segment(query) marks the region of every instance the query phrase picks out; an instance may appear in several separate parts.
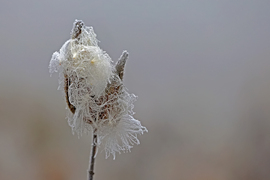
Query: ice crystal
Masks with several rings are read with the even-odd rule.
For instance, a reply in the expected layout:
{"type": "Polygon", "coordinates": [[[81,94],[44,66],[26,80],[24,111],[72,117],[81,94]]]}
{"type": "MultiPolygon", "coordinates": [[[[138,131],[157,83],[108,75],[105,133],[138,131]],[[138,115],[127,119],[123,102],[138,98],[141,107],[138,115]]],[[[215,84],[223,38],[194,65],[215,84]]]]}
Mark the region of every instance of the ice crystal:
{"type": "Polygon", "coordinates": [[[92,27],[86,27],[82,21],[75,20],[71,34],[71,39],[67,40],[62,47],[59,52],[53,53],[49,68],[50,73],[59,72],[59,87],[66,99],[68,112],[68,122],[72,129],[72,133],[76,133],[80,136],[89,131],[93,131],[97,136],[97,143],[98,147],[103,147],[107,158],[111,153],[115,159],[115,153],[127,152],[131,150],[132,146],[139,143],[137,136],[148,130],[141,125],[140,121],[133,118],[133,104],[136,99],[135,95],[129,93],[123,84],[123,72],[125,63],[128,53],[124,52],[122,57],[114,67],[112,61],[108,54],[98,47],[98,41],[92,27]]]}

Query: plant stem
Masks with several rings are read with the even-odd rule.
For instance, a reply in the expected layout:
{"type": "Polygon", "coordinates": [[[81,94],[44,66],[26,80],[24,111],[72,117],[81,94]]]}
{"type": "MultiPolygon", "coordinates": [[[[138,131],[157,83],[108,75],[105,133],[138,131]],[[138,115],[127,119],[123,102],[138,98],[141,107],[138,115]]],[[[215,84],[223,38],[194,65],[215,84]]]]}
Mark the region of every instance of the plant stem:
{"type": "Polygon", "coordinates": [[[88,180],[93,180],[94,170],[95,159],[97,144],[97,135],[95,133],[95,129],[93,132],[93,136],[92,147],[89,160],[89,165],[88,176],[88,180]]]}

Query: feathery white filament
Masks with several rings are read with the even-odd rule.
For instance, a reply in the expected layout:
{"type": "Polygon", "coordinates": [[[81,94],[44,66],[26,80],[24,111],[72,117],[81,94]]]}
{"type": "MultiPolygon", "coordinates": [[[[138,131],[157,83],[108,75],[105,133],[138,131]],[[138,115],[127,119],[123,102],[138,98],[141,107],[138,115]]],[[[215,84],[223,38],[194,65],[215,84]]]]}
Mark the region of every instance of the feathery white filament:
{"type": "Polygon", "coordinates": [[[134,144],[139,144],[138,135],[148,130],[141,125],[139,121],[133,118],[133,104],[136,99],[136,95],[128,93],[121,80],[117,74],[115,68],[112,64],[111,58],[104,51],[100,49],[97,43],[98,41],[92,27],[82,25],[79,30],[75,21],[72,34],[72,38],[63,45],[59,52],[54,53],[49,65],[50,73],[59,72],[59,88],[68,99],[68,107],[72,106],[73,110],[68,111],[68,121],[73,131],[79,135],[94,129],[98,139],[98,147],[103,146],[106,153],[106,158],[111,154],[115,157],[116,152],[120,153],[129,151],[134,144]]]}

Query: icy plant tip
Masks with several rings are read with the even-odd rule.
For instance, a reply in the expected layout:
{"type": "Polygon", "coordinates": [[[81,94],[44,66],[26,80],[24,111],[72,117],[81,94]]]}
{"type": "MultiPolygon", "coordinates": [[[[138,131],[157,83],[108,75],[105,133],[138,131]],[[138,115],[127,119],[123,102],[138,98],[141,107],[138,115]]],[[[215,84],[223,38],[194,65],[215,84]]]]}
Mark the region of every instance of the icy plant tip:
{"type": "Polygon", "coordinates": [[[111,57],[98,46],[98,41],[92,27],[88,27],[80,20],[75,20],[71,34],[71,38],[64,43],[59,52],[53,53],[49,68],[50,73],[59,72],[59,88],[63,93],[66,100],[68,113],[67,114],[68,121],[73,133],[77,133],[79,136],[91,130],[97,138],[96,145],[104,150],[106,154],[106,159],[111,153],[115,159],[115,153],[128,152],[135,144],[139,144],[138,134],[142,134],[148,130],[141,125],[140,121],[134,119],[133,104],[136,99],[135,95],[129,93],[123,84],[124,67],[129,54],[125,50],[117,63],[113,66],[111,57]]]}

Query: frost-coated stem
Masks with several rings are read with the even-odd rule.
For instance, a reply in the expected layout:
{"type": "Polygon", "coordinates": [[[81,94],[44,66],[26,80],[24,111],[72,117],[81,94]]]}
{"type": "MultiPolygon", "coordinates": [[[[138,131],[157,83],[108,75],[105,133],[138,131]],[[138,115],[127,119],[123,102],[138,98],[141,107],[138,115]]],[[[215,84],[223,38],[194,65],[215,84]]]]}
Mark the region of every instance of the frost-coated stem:
{"type": "Polygon", "coordinates": [[[95,133],[95,129],[93,132],[93,136],[92,147],[89,160],[89,165],[88,176],[88,180],[93,180],[94,170],[95,159],[97,144],[97,135],[95,133]]]}
{"type": "Polygon", "coordinates": [[[114,159],[116,152],[128,152],[135,144],[138,145],[139,141],[137,135],[147,132],[147,129],[141,125],[140,121],[134,119],[133,105],[137,97],[133,94],[129,93],[123,82],[126,61],[129,55],[127,51],[124,51],[115,65],[113,66],[112,61],[108,54],[99,47],[93,27],[88,27],[80,20],[75,20],[71,33],[70,39],[66,41],[59,51],[53,53],[52,58],[49,65],[50,73],[59,72],[59,86],[66,98],[66,102],[69,109],[68,116],[68,124],[72,127],[72,131],[82,135],[82,132],[87,132],[92,128],[92,142],[89,160],[89,169],[87,170],[88,180],[93,180],[95,157],[99,147],[96,146],[101,145],[104,150],[107,158],[112,154],[114,159]]]}

